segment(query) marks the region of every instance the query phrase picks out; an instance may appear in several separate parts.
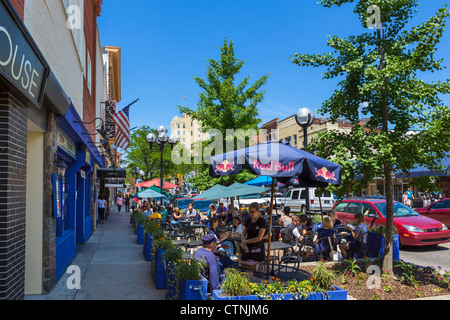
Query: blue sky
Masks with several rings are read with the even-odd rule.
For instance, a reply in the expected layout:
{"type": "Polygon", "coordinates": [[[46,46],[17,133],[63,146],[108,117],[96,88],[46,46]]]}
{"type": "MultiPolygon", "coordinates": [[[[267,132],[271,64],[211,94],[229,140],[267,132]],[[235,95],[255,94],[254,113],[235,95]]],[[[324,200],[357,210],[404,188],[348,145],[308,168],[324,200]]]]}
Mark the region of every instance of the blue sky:
{"type": "MultiPolygon", "coordinates": [[[[225,38],[234,42],[236,58],[247,61],[241,73],[242,77],[250,75],[252,83],[265,74],[269,74],[264,102],[259,105],[261,124],[278,117],[283,119],[296,113],[299,108],[306,107],[316,112],[324,101],[329,98],[336,87],[336,80],[322,80],[322,73],[325,69],[296,66],[287,58],[296,53],[321,53],[330,51],[326,44],[328,35],[346,36],[363,31],[357,16],[352,12],[354,5],[345,5],[340,8],[324,8],[317,4],[318,0],[160,0],[135,0],[131,2],[120,0],[108,0],[103,3],[101,16],[98,20],[102,45],[120,46],[122,50],[122,100],[118,105],[119,110],[139,97],[140,101],[130,109],[131,127],[147,125],[156,128],[161,125],[169,127],[173,117],[180,114],[175,106],[184,104],[196,110],[200,89],[193,79],[194,75],[203,78],[207,69],[207,58],[217,59],[225,38]]],[[[441,0],[423,0],[414,24],[425,21],[446,3],[441,0]]],[[[445,34],[438,48],[438,56],[447,60],[444,65],[450,67],[450,29],[445,34]]],[[[422,77],[426,82],[450,79],[450,68],[441,72],[422,77]]],[[[450,106],[450,99],[446,96],[445,100],[450,106]]]]}

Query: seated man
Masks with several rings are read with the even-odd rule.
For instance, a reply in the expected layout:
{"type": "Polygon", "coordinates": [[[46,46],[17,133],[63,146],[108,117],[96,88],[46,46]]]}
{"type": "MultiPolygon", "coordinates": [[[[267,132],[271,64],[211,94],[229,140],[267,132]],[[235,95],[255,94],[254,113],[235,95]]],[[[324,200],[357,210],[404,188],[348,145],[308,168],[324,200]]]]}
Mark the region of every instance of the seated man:
{"type": "Polygon", "coordinates": [[[220,285],[220,281],[219,277],[225,268],[231,267],[235,267],[238,265],[231,260],[229,256],[223,255],[219,258],[213,253],[216,251],[217,243],[217,238],[212,234],[208,234],[202,238],[203,243],[203,247],[197,250],[195,254],[195,259],[199,261],[205,261],[209,266],[209,279],[212,289],[213,290],[218,289],[220,285]]]}
{"type": "Polygon", "coordinates": [[[151,215],[149,215],[148,221],[151,221],[153,219],[162,219],[162,217],[160,213],[155,210],[151,215]]]}
{"type": "MultiPolygon", "coordinates": [[[[216,211],[218,217],[219,217],[223,220],[220,222],[224,223],[228,222],[229,218],[229,214],[227,207],[224,207],[224,203],[219,203],[219,206],[216,211]]],[[[231,219],[232,219],[232,215],[231,215],[231,219]]],[[[230,213],[231,214],[231,211],[230,213]]]]}
{"type": "Polygon", "coordinates": [[[186,213],[186,217],[191,218],[195,218],[197,216],[197,212],[196,209],[193,208],[193,203],[189,203],[186,213]]]}
{"type": "Polygon", "coordinates": [[[300,217],[295,214],[292,218],[292,222],[282,231],[283,237],[284,242],[290,243],[290,244],[294,245],[294,252],[298,252],[301,248],[301,252],[306,260],[315,252],[309,240],[305,239],[306,235],[306,229],[301,227],[305,225],[305,221],[301,221],[300,217]],[[298,245],[303,242],[303,246],[298,245]]]}

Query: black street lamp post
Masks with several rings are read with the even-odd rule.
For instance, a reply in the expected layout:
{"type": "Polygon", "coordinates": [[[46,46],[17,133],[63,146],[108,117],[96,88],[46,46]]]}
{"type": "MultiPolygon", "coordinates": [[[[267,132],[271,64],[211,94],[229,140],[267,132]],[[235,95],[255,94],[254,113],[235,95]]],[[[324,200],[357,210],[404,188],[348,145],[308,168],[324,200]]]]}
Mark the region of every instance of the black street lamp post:
{"type": "MultiPolygon", "coordinates": [[[[304,140],[303,144],[306,148],[308,144],[307,129],[309,127],[314,123],[315,117],[311,110],[307,108],[301,108],[303,109],[299,109],[295,117],[296,121],[299,126],[303,128],[303,136],[304,140]]],[[[305,200],[306,204],[306,213],[310,215],[310,202],[309,189],[308,186],[305,190],[306,196],[305,200]]]]}
{"type": "MultiPolygon", "coordinates": [[[[164,126],[160,126],[157,131],[158,132],[158,136],[157,138],[155,134],[151,133],[147,135],[147,141],[150,145],[151,150],[152,148],[154,143],[158,144],[160,148],[159,149],[161,155],[160,156],[160,184],[161,194],[163,194],[163,188],[164,184],[163,175],[163,153],[166,142],[167,144],[168,142],[171,147],[173,150],[173,146],[178,142],[178,138],[174,136],[173,135],[169,137],[167,134],[168,131],[164,126]]],[[[161,205],[163,204],[163,200],[161,197],[161,205]]]]}

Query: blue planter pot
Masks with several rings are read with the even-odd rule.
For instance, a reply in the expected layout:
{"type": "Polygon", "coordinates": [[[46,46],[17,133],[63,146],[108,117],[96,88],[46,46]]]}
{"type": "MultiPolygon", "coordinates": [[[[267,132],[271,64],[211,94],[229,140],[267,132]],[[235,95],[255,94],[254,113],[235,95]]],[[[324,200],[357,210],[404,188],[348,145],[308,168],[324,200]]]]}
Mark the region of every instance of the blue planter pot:
{"type": "Polygon", "coordinates": [[[208,281],[204,278],[200,280],[188,280],[184,279],[178,282],[179,286],[179,295],[178,300],[206,300],[207,298],[208,281]]]}
{"type": "Polygon", "coordinates": [[[137,227],[137,241],[139,245],[143,245],[144,241],[144,224],[139,224],[137,227]]]}
{"type": "Polygon", "coordinates": [[[169,264],[166,264],[166,283],[165,300],[178,300],[179,296],[179,291],[178,287],[179,285],[176,276],[176,270],[175,266],[171,263],[167,263],[169,264]]]}
{"type": "Polygon", "coordinates": [[[151,260],[152,246],[152,238],[150,234],[146,233],[144,237],[143,252],[145,259],[145,261],[149,261],[151,260]]]}
{"type": "MultiPolygon", "coordinates": [[[[369,232],[367,240],[367,248],[370,258],[383,257],[384,253],[385,237],[380,234],[369,232]]],[[[400,246],[399,237],[396,233],[393,237],[393,260],[400,260],[400,254],[399,250],[400,246]]]]}
{"type": "Polygon", "coordinates": [[[157,249],[155,252],[155,260],[151,262],[154,263],[154,269],[153,278],[157,289],[166,289],[167,284],[167,280],[166,269],[165,264],[162,258],[163,255],[166,250],[157,249]]]}
{"type": "MultiPolygon", "coordinates": [[[[307,298],[301,300],[347,300],[347,291],[340,288],[336,286],[333,286],[334,290],[328,291],[325,295],[319,292],[310,293],[307,298]]],[[[215,300],[264,300],[265,298],[256,295],[240,296],[226,296],[222,295],[220,290],[214,290],[212,294],[212,299],[215,300]]],[[[295,294],[287,293],[289,294],[271,294],[269,299],[274,300],[295,300],[296,298],[295,294]]]]}

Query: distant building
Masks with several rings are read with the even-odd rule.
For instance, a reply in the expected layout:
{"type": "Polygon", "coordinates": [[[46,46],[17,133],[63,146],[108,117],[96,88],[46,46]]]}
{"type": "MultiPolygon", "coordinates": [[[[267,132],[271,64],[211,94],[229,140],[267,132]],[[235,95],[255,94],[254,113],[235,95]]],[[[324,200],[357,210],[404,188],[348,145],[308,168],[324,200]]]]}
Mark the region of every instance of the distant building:
{"type": "Polygon", "coordinates": [[[187,114],[183,114],[182,117],[175,116],[171,122],[170,129],[170,134],[175,136],[179,138],[180,143],[182,143],[187,150],[193,150],[195,143],[208,140],[208,134],[203,132],[201,122],[191,119],[187,114]]]}

